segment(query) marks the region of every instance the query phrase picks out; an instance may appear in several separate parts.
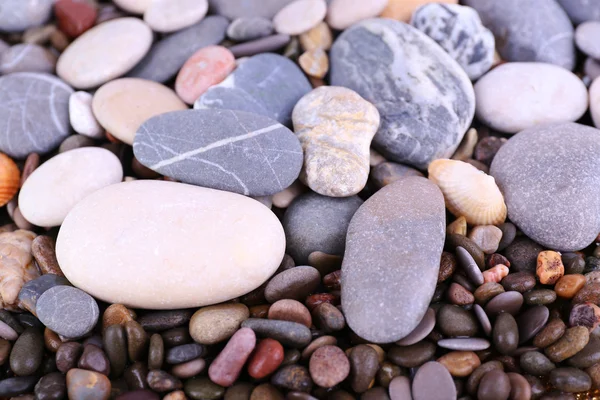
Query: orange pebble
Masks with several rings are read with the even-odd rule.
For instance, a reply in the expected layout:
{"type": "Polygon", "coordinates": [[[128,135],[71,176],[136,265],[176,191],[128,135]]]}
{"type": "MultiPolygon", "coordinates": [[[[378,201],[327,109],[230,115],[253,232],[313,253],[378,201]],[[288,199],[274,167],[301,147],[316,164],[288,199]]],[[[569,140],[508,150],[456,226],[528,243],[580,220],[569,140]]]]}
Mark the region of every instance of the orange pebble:
{"type": "Polygon", "coordinates": [[[543,251],[538,254],[537,260],[536,275],[538,276],[540,283],[550,285],[555,284],[564,274],[564,266],[561,258],[561,254],[555,251],[551,251],[543,251]]]}
{"type": "Polygon", "coordinates": [[[573,298],[578,291],[585,285],[586,279],[584,275],[580,274],[569,274],[561,277],[557,282],[555,286],[554,290],[558,296],[565,299],[569,299],[573,298]]]}
{"type": "Polygon", "coordinates": [[[441,357],[437,361],[446,367],[453,377],[465,377],[470,375],[475,369],[481,365],[481,362],[476,353],[471,351],[452,351],[441,357]]]}
{"type": "Polygon", "coordinates": [[[8,156],[0,152],[0,207],[5,205],[14,197],[18,190],[20,185],[20,173],[19,169],[13,160],[8,156]]]}
{"type": "Polygon", "coordinates": [[[175,84],[175,90],[177,94],[182,100],[188,104],[193,104],[208,88],[221,82],[235,69],[235,58],[230,50],[222,46],[207,46],[199,50],[190,57],[185,63],[177,76],[175,84]]]}
{"type": "Polygon", "coordinates": [[[509,268],[502,264],[498,264],[490,269],[483,272],[484,283],[490,282],[494,282],[499,283],[503,278],[507,276],[509,272],[509,268]]]}

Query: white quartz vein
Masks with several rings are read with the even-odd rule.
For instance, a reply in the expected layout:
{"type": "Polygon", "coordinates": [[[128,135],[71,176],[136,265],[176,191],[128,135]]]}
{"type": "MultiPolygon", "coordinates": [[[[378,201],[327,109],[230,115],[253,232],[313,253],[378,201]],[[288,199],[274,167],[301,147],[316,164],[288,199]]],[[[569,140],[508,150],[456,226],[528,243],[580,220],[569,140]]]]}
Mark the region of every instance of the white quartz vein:
{"type": "Polygon", "coordinates": [[[283,125],[277,123],[267,127],[241,135],[231,137],[214,142],[206,146],[195,149],[161,161],[149,167],[154,170],[182,161],[194,156],[228,144],[246,140],[283,127],[283,125]]]}

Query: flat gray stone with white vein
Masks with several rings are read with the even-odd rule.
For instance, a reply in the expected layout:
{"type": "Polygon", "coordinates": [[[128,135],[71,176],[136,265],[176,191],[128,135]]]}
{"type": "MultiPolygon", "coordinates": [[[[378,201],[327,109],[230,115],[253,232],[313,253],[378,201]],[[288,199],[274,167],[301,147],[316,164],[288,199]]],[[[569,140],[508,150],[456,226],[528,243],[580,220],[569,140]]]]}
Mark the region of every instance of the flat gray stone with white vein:
{"type": "Polygon", "coordinates": [[[22,72],[7,75],[0,77],[0,151],[5,153],[14,158],[23,158],[32,152],[44,154],[56,148],[70,133],[68,101],[73,89],[59,78],[47,74],[22,72]]]}
{"type": "Polygon", "coordinates": [[[299,175],[303,161],[303,154],[299,140],[290,130],[276,121],[264,116],[247,112],[227,110],[185,110],[167,113],[149,119],[138,129],[133,146],[135,156],[142,164],[159,173],[186,183],[253,196],[266,196],[279,192],[293,183],[299,175]]]}

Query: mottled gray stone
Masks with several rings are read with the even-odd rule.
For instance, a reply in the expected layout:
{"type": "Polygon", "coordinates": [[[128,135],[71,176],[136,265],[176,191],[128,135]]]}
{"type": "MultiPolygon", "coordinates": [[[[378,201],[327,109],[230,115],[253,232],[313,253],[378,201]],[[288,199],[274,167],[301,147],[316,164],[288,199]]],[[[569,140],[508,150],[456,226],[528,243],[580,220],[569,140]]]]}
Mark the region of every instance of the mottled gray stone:
{"type": "Polygon", "coordinates": [[[508,217],[529,237],[543,246],[554,250],[567,251],[579,250],[588,246],[600,232],[600,159],[600,130],[574,123],[561,124],[537,127],[525,130],[512,137],[497,153],[492,163],[490,170],[504,196],[508,209],[508,217]]]}
{"type": "Polygon", "coordinates": [[[15,32],[20,32],[32,27],[38,26],[43,24],[50,19],[53,5],[56,0],[0,0],[0,31],[15,32]]]}
{"type": "Polygon", "coordinates": [[[600,20],[600,3],[596,0],[558,0],[558,2],[566,12],[572,21],[576,25],[586,21],[595,20],[600,20]]]}
{"type": "Polygon", "coordinates": [[[579,25],[575,31],[575,42],[578,48],[584,53],[589,56],[597,59],[600,58],[600,43],[598,39],[600,36],[600,22],[596,21],[588,21],[579,25]]]}
{"type": "Polygon", "coordinates": [[[445,235],[445,209],[443,195],[436,185],[423,177],[408,177],[384,187],[367,200],[355,214],[348,229],[346,247],[342,267],[342,306],[348,325],[357,335],[371,342],[384,343],[400,340],[412,332],[425,315],[435,290],[445,235]]]}
{"type": "Polygon", "coordinates": [[[271,195],[283,190],[293,183],[299,175],[303,160],[302,148],[298,139],[289,129],[277,122],[264,116],[240,111],[226,110],[184,110],[164,114],[154,117],[143,123],[136,134],[133,148],[135,156],[142,164],[159,173],[176,179],[181,182],[253,196],[271,195]]]}
{"type": "Polygon", "coordinates": [[[276,34],[232,46],[229,49],[236,58],[253,56],[265,52],[272,52],[280,49],[290,42],[290,36],[285,34],[276,34]]]}
{"type": "Polygon", "coordinates": [[[555,0],[530,0],[526,1],[518,0],[464,0],[465,4],[477,10],[485,26],[489,28],[494,33],[501,57],[508,61],[534,61],[550,63],[572,70],[575,64],[575,52],[573,40],[573,27],[566,13],[555,0]]]}
{"type": "Polygon", "coordinates": [[[58,334],[68,338],[77,338],[88,334],[95,326],[98,320],[99,314],[99,310],[98,305],[93,297],[81,290],[70,286],[55,286],[42,294],[38,300],[36,307],[37,315],[41,322],[47,327],[58,334]]]}
{"type": "Polygon", "coordinates": [[[467,73],[470,79],[474,80],[478,78],[490,69],[494,60],[495,42],[493,34],[483,26],[477,11],[470,7],[453,4],[444,4],[430,3],[420,7],[412,14],[411,25],[428,35],[456,60],[467,73]]]}
{"type": "Polygon", "coordinates": [[[416,28],[404,23],[387,19],[369,19],[353,26],[342,33],[333,44],[330,55],[332,85],[347,87],[355,91],[378,108],[381,118],[381,123],[372,145],[389,160],[413,165],[423,169],[433,160],[439,158],[449,158],[457,148],[473,118],[475,103],[473,88],[467,75],[457,62],[430,38],[416,28]]]}
{"type": "Polygon", "coordinates": [[[6,74],[18,72],[30,72],[53,73],[58,58],[40,45],[24,43],[15,45],[0,53],[0,74],[6,74]]]}
{"type": "Polygon", "coordinates": [[[128,73],[128,76],[141,78],[160,82],[164,82],[174,77],[178,72],[186,61],[199,49],[211,45],[219,44],[225,37],[225,32],[229,23],[226,18],[219,16],[209,16],[193,26],[171,34],[156,42],[145,57],[139,62],[133,70],[128,73]]]}
{"type": "Polygon", "coordinates": [[[215,13],[226,17],[231,20],[242,17],[262,17],[272,19],[279,10],[294,0],[209,0],[210,10],[215,13]]]}
{"type": "Polygon", "coordinates": [[[24,284],[20,291],[18,296],[19,306],[24,308],[36,316],[36,305],[39,298],[44,292],[55,286],[62,285],[70,285],[69,281],[64,277],[51,274],[45,274],[24,284]]]}
{"type": "Polygon", "coordinates": [[[33,152],[45,154],[57,147],[69,134],[69,119],[68,102],[73,89],[60,79],[50,75],[38,73],[15,73],[0,77],[0,122],[0,150],[12,157],[23,158],[33,152]]]}
{"type": "Polygon", "coordinates": [[[313,192],[309,192],[296,198],[287,209],[282,222],[286,236],[287,251],[297,264],[307,264],[310,253],[318,251],[334,255],[343,255],[345,247],[346,232],[353,215],[363,202],[357,195],[345,198],[336,198],[323,196],[313,192]]]}
{"type": "Polygon", "coordinates": [[[421,172],[408,166],[391,162],[383,162],[374,167],[371,168],[370,173],[370,178],[377,188],[381,188],[382,187],[409,176],[424,176],[421,172]]]}
{"type": "Polygon", "coordinates": [[[211,87],[194,104],[194,109],[204,109],[209,108],[238,110],[251,112],[267,116],[289,126],[291,122],[291,116],[293,108],[303,95],[309,92],[312,88],[306,77],[297,65],[285,57],[275,54],[259,54],[242,63],[235,71],[219,84],[211,87]]]}
{"type": "Polygon", "coordinates": [[[245,17],[241,18],[238,18],[231,22],[227,29],[227,36],[233,40],[238,41],[246,41],[261,38],[270,35],[273,30],[273,25],[270,19],[259,17],[245,17]]]}

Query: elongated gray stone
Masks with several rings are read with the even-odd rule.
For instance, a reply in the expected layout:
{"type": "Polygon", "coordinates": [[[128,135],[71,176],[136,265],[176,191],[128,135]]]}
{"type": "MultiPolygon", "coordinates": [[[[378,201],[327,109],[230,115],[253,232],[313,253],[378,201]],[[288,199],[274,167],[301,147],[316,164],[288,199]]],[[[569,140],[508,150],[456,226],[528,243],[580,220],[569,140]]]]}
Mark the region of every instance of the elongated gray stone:
{"type": "Polygon", "coordinates": [[[274,29],[270,19],[259,17],[246,17],[244,18],[238,18],[231,22],[227,29],[227,36],[233,40],[241,42],[261,38],[270,35],[274,29]]]}
{"type": "Polygon", "coordinates": [[[423,177],[407,177],[384,187],[377,192],[360,207],[353,217],[347,232],[346,249],[342,266],[342,305],[348,325],[357,335],[371,342],[386,343],[400,340],[412,332],[425,315],[435,290],[445,235],[445,209],[443,195],[436,185],[423,177]]]}
{"type": "Polygon", "coordinates": [[[470,79],[474,80],[478,78],[490,69],[494,60],[495,42],[493,34],[483,26],[477,11],[470,7],[453,4],[447,4],[429,3],[418,8],[412,15],[411,25],[428,35],[456,60],[467,73],[470,79]]]}
{"type": "Polygon", "coordinates": [[[276,121],[261,115],[238,111],[226,110],[183,110],[159,115],[143,123],[136,134],[133,146],[135,156],[142,164],[159,173],[176,179],[181,182],[253,196],[266,196],[282,191],[296,180],[300,172],[303,160],[302,149],[298,139],[290,130],[276,121]]]}
{"type": "Polygon", "coordinates": [[[148,53],[137,65],[133,70],[128,73],[128,76],[141,78],[160,82],[164,82],[174,77],[178,72],[186,61],[199,49],[211,45],[219,44],[225,37],[225,32],[228,26],[228,22],[226,18],[219,16],[209,16],[193,26],[171,34],[154,44],[148,53]]]}
{"type": "Polygon", "coordinates": [[[504,60],[511,61],[534,61],[550,63],[572,70],[575,64],[575,51],[573,39],[573,27],[566,13],[555,0],[530,0],[526,1],[518,0],[464,0],[465,4],[477,10],[485,26],[491,30],[495,36],[499,53],[504,60]]]}
{"type": "Polygon", "coordinates": [[[0,0],[0,31],[13,32],[20,32],[32,27],[38,26],[43,24],[50,19],[55,0],[0,0]]]}
{"type": "Polygon", "coordinates": [[[272,19],[279,10],[294,0],[209,0],[210,9],[215,13],[226,17],[231,20],[242,17],[262,17],[272,19]]]}
{"type": "Polygon", "coordinates": [[[558,2],[566,12],[574,24],[579,24],[583,22],[593,20],[600,21],[600,2],[593,0],[558,0],[558,2]]]}
{"type": "Polygon", "coordinates": [[[600,130],[574,123],[540,126],[524,130],[511,138],[500,149],[494,158],[490,170],[504,196],[510,220],[515,224],[530,238],[544,247],[560,251],[571,251],[583,249],[593,242],[600,231],[600,159],[600,130]]]}
{"type": "Polygon", "coordinates": [[[19,306],[29,311],[36,316],[36,305],[39,298],[44,292],[55,286],[62,285],[70,285],[69,281],[66,278],[52,274],[46,274],[34,279],[26,282],[21,289],[18,296],[19,302],[19,306]]]}
{"type": "Polygon", "coordinates": [[[301,97],[312,89],[310,84],[298,66],[290,60],[280,55],[267,53],[254,56],[243,63],[221,83],[210,88],[194,103],[194,109],[227,109],[245,111],[267,116],[280,122],[285,125],[290,125],[292,110],[301,97]]]}
{"type": "Polygon", "coordinates": [[[475,101],[473,89],[469,78],[457,62],[430,38],[416,28],[404,23],[387,19],[370,19],[357,24],[343,32],[334,43],[330,55],[332,85],[347,87],[355,91],[378,108],[381,118],[381,124],[373,142],[374,147],[389,160],[413,165],[425,169],[432,160],[439,158],[448,158],[454,153],[471,122],[474,114],[475,101]]]}
{"type": "Polygon", "coordinates": [[[44,154],[56,148],[69,134],[69,117],[68,102],[73,89],[60,79],[49,74],[21,72],[0,77],[0,143],[0,150],[13,158],[23,158],[33,152],[44,154]]]}

